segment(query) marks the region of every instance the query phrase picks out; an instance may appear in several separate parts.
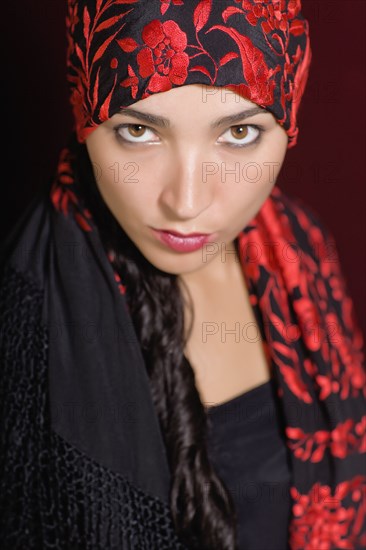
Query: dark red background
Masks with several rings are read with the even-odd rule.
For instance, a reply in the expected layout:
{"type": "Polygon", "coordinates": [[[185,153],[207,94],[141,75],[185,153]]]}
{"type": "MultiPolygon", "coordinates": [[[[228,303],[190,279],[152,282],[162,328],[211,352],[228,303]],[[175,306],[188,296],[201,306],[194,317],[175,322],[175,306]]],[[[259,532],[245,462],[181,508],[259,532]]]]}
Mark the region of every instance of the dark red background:
{"type": "MultiPolygon", "coordinates": [[[[365,226],[366,183],[365,178],[365,42],[364,38],[365,0],[303,0],[303,14],[309,20],[313,54],[313,59],[308,85],[300,108],[299,119],[300,132],[297,146],[288,152],[278,183],[281,188],[291,194],[302,198],[318,212],[335,236],[343,270],[353,298],[361,327],[366,335],[365,294],[366,235],[365,226]]],[[[2,18],[6,34],[3,49],[3,79],[4,95],[2,108],[3,134],[6,143],[3,164],[9,170],[3,170],[4,190],[2,194],[0,238],[5,235],[41,184],[51,176],[56,164],[59,150],[64,146],[72,123],[65,76],[65,56],[66,44],[64,28],[66,1],[37,0],[37,2],[6,2],[2,7],[2,18]]]]}

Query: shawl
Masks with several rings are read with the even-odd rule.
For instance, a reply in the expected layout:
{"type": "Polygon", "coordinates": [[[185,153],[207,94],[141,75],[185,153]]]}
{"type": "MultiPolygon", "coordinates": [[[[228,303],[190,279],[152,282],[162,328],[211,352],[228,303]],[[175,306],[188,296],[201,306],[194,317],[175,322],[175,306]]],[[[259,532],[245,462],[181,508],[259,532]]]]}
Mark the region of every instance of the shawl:
{"type": "MultiPolygon", "coordinates": [[[[113,271],[93,220],[87,217],[89,230],[83,225],[87,212],[80,197],[77,203],[66,199],[54,181],[39,192],[1,246],[0,335],[0,401],[1,405],[0,460],[0,548],[147,549],[184,549],[173,528],[168,503],[170,475],[162,435],[152,401],[147,372],[125,298],[123,283],[113,271]]],[[[240,259],[254,311],[277,386],[278,404],[284,417],[286,443],[290,455],[292,475],[291,492],[292,512],[289,524],[289,549],[294,550],[344,549],[361,550],[366,544],[365,493],[366,486],[365,457],[366,386],[363,341],[332,234],[310,207],[284,193],[276,184],[257,214],[239,233],[240,259]]],[[[70,150],[63,151],[63,175],[70,188],[70,150]]]]}

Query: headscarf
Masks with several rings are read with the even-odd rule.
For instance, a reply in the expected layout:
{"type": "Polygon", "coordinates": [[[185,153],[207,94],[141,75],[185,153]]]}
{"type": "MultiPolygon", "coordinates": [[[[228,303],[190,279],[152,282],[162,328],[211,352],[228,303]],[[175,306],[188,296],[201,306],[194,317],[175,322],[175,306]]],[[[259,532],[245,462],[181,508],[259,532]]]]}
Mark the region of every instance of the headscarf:
{"type": "Polygon", "coordinates": [[[68,39],[67,72],[78,139],[82,142],[98,125],[129,105],[152,94],[166,91],[176,87],[195,83],[226,88],[270,111],[289,136],[288,149],[296,144],[298,135],[297,114],[308,77],[311,55],[308,21],[301,15],[301,0],[201,0],[97,0],[96,2],[69,0],[67,22],[68,39]]]}
{"type": "MultiPolygon", "coordinates": [[[[359,549],[366,543],[365,406],[366,386],[363,339],[340,265],[333,237],[314,212],[298,200],[287,198],[276,185],[258,213],[239,234],[240,258],[251,301],[278,387],[279,405],[284,413],[286,442],[291,456],[292,480],[292,515],[289,526],[289,543],[291,550],[359,549]]],[[[196,83],[227,87],[270,111],[289,136],[288,148],[295,145],[298,133],[296,118],[311,58],[307,21],[300,14],[300,0],[219,0],[98,0],[94,2],[70,0],[67,19],[68,35],[68,71],[77,140],[82,143],[93,129],[123,108],[136,101],[178,86],[196,83]]],[[[134,337],[128,344],[127,362],[119,346],[108,337],[92,348],[64,341],[68,336],[53,341],[50,383],[51,403],[59,403],[68,395],[78,402],[92,401],[97,394],[99,385],[118,371],[118,358],[123,365],[123,380],[115,374],[122,386],[113,385],[111,392],[115,398],[128,401],[128,395],[138,396],[138,421],[133,430],[123,433],[113,432],[113,441],[104,432],[108,427],[101,418],[92,432],[84,432],[64,416],[56,419],[58,432],[98,460],[120,471],[126,471],[130,481],[147,493],[168,503],[169,472],[138,345],[134,337]],[[97,360],[102,373],[88,366],[97,360]],[[74,370],[71,358],[83,367],[74,370]]],[[[63,218],[58,221],[58,239],[79,244],[91,252],[88,265],[78,255],[70,270],[60,251],[55,252],[56,272],[62,298],[49,302],[54,323],[67,324],[70,314],[65,303],[71,304],[75,315],[87,321],[86,312],[103,315],[103,326],[118,326],[127,310],[125,284],[100,255],[98,230],[74,184],[74,157],[71,149],[63,149],[50,195],[55,212],[63,218]],[[89,292],[104,295],[104,303],[90,304],[89,292]],[[110,295],[113,284],[119,291],[120,304],[110,295]],[[86,294],[73,279],[73,274],[86,285],[86,294]],[[103,269],[99,276],[93,270],[99,267],[103,269]]]]}

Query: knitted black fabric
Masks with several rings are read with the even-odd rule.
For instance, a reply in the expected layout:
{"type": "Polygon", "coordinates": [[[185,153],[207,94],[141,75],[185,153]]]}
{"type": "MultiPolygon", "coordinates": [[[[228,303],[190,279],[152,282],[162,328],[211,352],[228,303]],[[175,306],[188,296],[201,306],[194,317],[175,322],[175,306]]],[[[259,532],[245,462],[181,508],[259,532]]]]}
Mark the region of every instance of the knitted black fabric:
{"type": "Polygon", "coordinates": [[[48,373],[47,357],[49,338],[47,327],[42,323],[43,293],[34,281],[7,264],[1,271],[0,312],[0,483],[0,549],[39,550],[45,548],[75,550],[127,549],[150,550],[181,550],[185,548],[175,536],[169,509],[160,499],[147,494],[121,475],[102,466],[69,444],[51,428],[50,423],[47,377],[48,373]]]}

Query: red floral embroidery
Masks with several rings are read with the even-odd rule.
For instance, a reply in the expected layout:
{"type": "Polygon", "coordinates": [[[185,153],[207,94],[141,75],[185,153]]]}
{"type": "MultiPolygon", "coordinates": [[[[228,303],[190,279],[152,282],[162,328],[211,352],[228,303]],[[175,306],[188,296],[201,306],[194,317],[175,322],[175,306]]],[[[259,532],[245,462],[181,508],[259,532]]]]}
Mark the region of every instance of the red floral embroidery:
{"type": "MultiPolygon", "coordinates": [[[[172,88],[172,84],[181,85],[185,82],[188,73],[189,57],[184,51],[187,45],[187,39],[186,35],[179,27],[175,21],[169,20],[163,23],[158,20],[153,20],[143,28],[142,35],[145,47],[137,53],[137,61],[139,69],[139,73],[142,78],[151,77],[146,89],[147,91],[156,92],[165,91],[172,88]]],[[[133,41],[130,37],[118,41],[121,48],[126,51],[131,51],[133,41]]],[[[130,85],[130,78],[121,82],[122,86],[130,85]]]]}
{"type": "Polygon", "coordinates": [[[344,549],[351,550],[362,547],[366,544],[366,536],[365,531],[361,532],[366,516],[366,477],[359,475],[350,480],[338,483],[333,494],[329,486],[317,483],[313,486],[308,494],[300,494],[295,487],[291,487],[290,492],[295,502],[293,506],[293,515],[290,522],[290,544],[291,550],[333,550],[344,549]],[[347,496],[350,504],[345,504],[347,496]]]}
{"type": "MultiPolygon", "coordinates": [[[[296,126],[296,118],[301,99],[308,79],[308,73],[311,60],[311,51],[309,38],[307,42],[305,55],[299,45],[295,53],[291,58],[288,52],[288,48],[291,35],[296,36],[306,34],[308,39],[308,26],[304,19],[294,19],[299,15],[301,7],[301,0],[290,0],[290,2],[273,0],[255,0],[250,2],[246,0],[234,0],[242,5],[242,9],[230,6],[222,13],[225,23],[232,14],[243,13],[250,24],[257,27],[260,23],[264,38],[270,50],[276,55],[280,55],[286,57],[282,72],[280,85],[281,95],[281,104],[286,116],[278,122],[283,124],[287,119],[286,102],[291,102],[291,111],[289,117],[290,127],[287,133],[290,139],[289,147],[293,146],[297,140],[298,130],[296,126]],[[273,46],[275,40],[278,44],[279,50],[273,46]],[[289,77],[295,74],[295,78],[293,82],[289,77]],[[288,91],[285,90],[285,83],[288,83],[288,91]]],[[[253,101],[263,106],[272,104],[262,100],[260,96],[256,100],[253,95],[253,101]]],[[[269,79],[280,70],[280,65],[269,75],[269,79]]],[[[250,97],[247,90],[245,89],[245,96],[250,97]]]]}
{"type": "Polygon", "coordinates": [[[173,5],[184,5],[184,4],[183,0],[160,0],[161,4],[160,9],[161,14],[164,15],[168,9],[171,4],[172,1],[173,5]]]}
{"type": "MultiPolygon", "coordinates": [[[[322,401],[335,394],[342,400],[347,399],[349,395],[356,396],[362,394],[366,397],[366,376],[364,350],[364,339],[357,320],[352,300],[348,292],[346,281],[341,271],[339,257],[335,244],[334,238],[329,231],[327,236],[317,227],[303,211],[300,200],[294,206],[294,211],[300,225],[308,234],[310,243],[317,258],[317,263],[307,255],[302,256],[310,271],[301,270],[300,274],[302,279],[301,288],[302,295],[307,293],[314,304],[318,304],[320,317],[314,320],[314,327],[307,329],[313,333],[314,341],[320,343],[319,350],[326,361],[331,365],[324,374],[314,362],[310,373],[313,377],[316,387],[320,390],[319,397],[322,401]],[[305,277],[309,277],[310,272],[312,294],[307,290],[310,286],[305,277]],[[333,308],[328,307],[332,302],[333,308]]],[[[301,312],[297,307],[297,300],[293,304],[300,316],[301,312]]]]}
{"type": "Polygon", "coordinates": [[[129,77],[124,80],[120,85],[126,87],[130,87],[131,89],[131,94],[134,99],[136,98],[138,90],[138,86],[139,80],[131,65],[128,65],[128,71],[129,77]]]}
{"type": "MultiPolygon", "coordinates": [[[[329,397],[345,400],[350,394],[354,397],[366,394],[366,373],[364,365],[363,336],[354,313],[353,303],[342,275],[338,256],[333,256],[330,262],[326,252],[335,248],[330,246],[332,240],[328,231],[306,213],[298,201],[294,201],[291,207],[298,222],[308,239],[308,247],[313,251],[313,255],[300,248],[292,261],[285,261],[289,243],[299,243],[298,238],[284,212],[285,205],[279,201],[276,209],[274,200],[267,200],[254,220],[250,221],[250,228],[239,235],[239,249],[249,288],[253,285],[263,288],[258,300],[264,319],[264,330],[272,357],[288,390],[306,405],[318,399],[324,401],[329,397]],[[270,276],[265,284],[261,282],[260,266],[270,276]],[[279,304],[281,315],[273,311],[272,300],[279,304]],[[254,261],[248,258],[246,250],[254,249],[254,261]],[[309,386],[306,374],[313,380],[313,388],[309,386]],[[307,357],[300,348],[304,343],[307,349],[307,357]],[[337,288],[338,301],[334,295],[333,288],[337,288]],[[264,247],[263,242],[274,245],[264,247]],[[289,309],[289,296],[293,310],[289,309]]],[[[275,198],[279,193],[275,187],[272,194],[275,198]]],[[[253,290],[254,296],[259,290],[253,290]]]]}
{"type": "MultiPolygon", "coordinates": [[[[120,25],[114,32],[110,31],[105,39],[100,42],[99,33],[114,28],[117,23],[121,23],[123,19],[131,10],[106,18],[106,11],[116,3],[112,0],[108,0],[103,4],[102,0],[96,1],[96,13],[92,21],[87,5],[85,5],[82,12],[83,36],[86,45],[82,48],[77,42],[74,42],[71,35],[74,31],[79,19],[77,15],[78,2],[71,0],[68,6],[68,15],[66,19],[68,31],[68,80],[72,86],[70,99],[73,109],[77,135],[84,139],[98,124],[93,120],[97,112],[97,118],[102,121],[108,118],[111,99],[116,85],[116,76],[113,87],[108,92],[106,96],[102,97],[100,85],[100,66],[95,74],[96,63],[102,58],[108,47],[120,31],[120,25]]],[[[138,2],[138,0],[118,0],[118,4],[130,4],[138,2]]]]}
{"type": "MultiPolygon", "coordinates": [[[[77,0],[69,0],[68,4],[68,8],[66,18],[66,26],[69,32],[70,33],[74,33],[75,29],[75,27],[78,23],[79,21],[78,10],[78,4],[77,0]]],[[[69,34],[69,38],[71,38],[70,36],[69,34]]]]}
{"type": "MultiPolygon", "coordinates": [[[[290,0],[289,2],[285,0],[254,0],[254,3],[246,0],[234,0],[237,2],[242,4],[242,8],[247,11],[246,18],[251,25],[256,26],[260,18],[266,19],[261,24],[264,33],[269,33],[274,30],[280,30],[284,32],[287,32],[289,28],[289,22],[299,14],[301,8],[301,4],[300,0],[290,0]]],[[[297,21],[297,26],[301,26],[301,22],[297,21]]]]}
{"type": "MultiPolygon", "coordinates": [[[[313,402],[313,398],[309,391],[309,385],[303,380],[303,370],[295,343],[303,337],[308,345],[311,339],[303,327],[313,326],[319,319],[317,311],[313,304],[305,298],[308,293],[307,285],[300,283],[304,296],[300,298],[298,324],[294,321],[289,307],[288,294],[292,295],[299,284],[301,270],[299,265],[301,254],[297,263],[284,261],[284,251],[290,242],[296,242],[288,226],[274,210],[274,205],[271,200],[265,201],[258,216],[259,220],[266,219],[266,225],[252,219],[249,235],[245,230],[239,234],[239,247],[244,273],[247,278],[249,289],[253,284],[259,284],[260,271],[258,266],[262,266],[266,273],[271,274],[263,292],[259,299],[260,310],[265,313],[264,320],[265,335],[268,342],[272,358],[277,366],[289,390],[299,399],[305,403],[309,404],[313,402]],[[250,244],[260,255],[256,262],[251,262],[246,259],[245,252],[250,244]],[[275,268],[276,264],[280,265],[286,282],[286,287],[275,283],[279,280],[280,275],[275,268]],[[280,306],[281,316],[274,312],[271,303],[272,298],[280,306]],[[270,227],[272,235],[263,234],[263,227],[270,227]],[[263,247],[263,242],[273,243],[273,246],[263,247]]],[[[314,346],[311,342],[310,350],[314,346]]]]}
{"type": "MultiPolygon", "coordinates": [[[[114,277],[115,280],[117,284],[119,290],[122,295],[124,295],[126,292],[126,286],[122,284],[121,279],[118,273],[113,269],[114,277]]],[[[113,262],[115,254],[114,251],[109,251],[108,254],[108,258],[110,262],[113,262]]],[[[128,309],[128,304],[126,304],[126,305],[128,309]]]]}
{"type": "Polygon", "coordinates": [[[68,78],[71,89],[71,99],[76,125],[77,138],[82,142],[100,124],[133,100],[144,99],[153,93],[166,91],[175,86],[200,82],[214,86],[218,83],[264,107],[268,107],[288,133],[289,138],[288,149],[296,144],[298,130],[296,126],[297,111],[306,82],[311,56],[309,46],[304,54],[304,44],[309,42],[307,22],[300,15],[300,0],[264,1],[243,1],[233,0],[223,4],[221,16],[224,25],[209,23],[214,0],[200,0],[187,14],[188,4],[182,0],[158,0],[155,5],[151,2],[151,20],[140,29],[128,25],[128,14],[134,17],[134,4],[139,4],[142,0],[98,0],[92,5],[70,0],[67,19],[68,35],[68,78]],[[235,50],[221,51],[215,44],[216,32],[213,39],[208,34],[214,31],[225,32],[236,44],[235,50]],[[171,6],[182,8],[174,11],[175,19],[159,20],[165,16],[171,6]],[[116,52],[118,44],[125,54],[123,64],[116,52]],[[255,26],[257,31],[248,33],[246,28],[255,26]],[[196,72],[205,76],[202,80],[196,78],[196,72]],[[205,43],[208,38],[211,45],[209,49],[205,43]]]}
{"type": "MultiPolygon", "coordinates": [[[[340,458],[344,458],[350,454],[357,452],[361,454],[366,452],[366,414],[358,423],[353,419],[349,419],[341,423],[332,431],[320,430],[313,433],[305,433],[300,427],[287,427],[285,431],[288,438],[288,446],[293,452],[295,456],[303,461],[309,460],[314,463],[319,462],[323,459],[325,450],[328,448],[334,457],[340,458]]],[[[365,467],[366,465],[366,456],[365,458],[365,467]]]]}
{"type": "Polygon", "coordinates": [[[240,54],[242,65],[243,76],[249,85],[242,84],[236,85],[227,85],[226,87],[238,92],[252,101],[262,106],[273,104],[274,100],[273,92],[275,87],[275,83],[273,79],[274,75],[281,70],[279,66],[274,69],[269,69],[266,63],[262,52],[254,46],[251,40],[247,37],[239,33],[236,29],[219,25],[214,25],[207,32],[214,30],[220,30],[228,34],[237,44],[240,54]]]}
{"type": "Polygon", "coordinates": [[[89,210],[81,207],[77,196],[71,188],[71,187],[74,182],[74,177],[71,164],[72,156],[68,148],[64,148],[60,154],[56,177],[52,184],[50,194],[50,198],[55,209],[67,216],[70,211],[72,212],[77,223],[85,231],[91,231],[92,229],[87,219],[91,219],[91,214],[89,210]],[[73,205],[73,210],[71,207],[73,205]]]}
{"type": "MultiPolygon", "coordinates": [[[[308,39],[304,55],[299,45],[298,47],[295,56],[293,56],[293,63],[298,65],[295,76],[294,82],[290,84],[290,91],[288,96],[288,100],[292,101],[290,115],[290,127],[288,130],[289,137],[296,142],[298,131],[296,124],[298,110],[305,90],[309,75],[309,69],[311,64],[312,54],[310,42],[308,39]]],[[[303,26],[301,23],[301,32],[303,32],[303,26]]],[[[292,32],[294,35],[294,27],[292,27],[292,32]]],[[[308,35],[307,26],[305,30],[308,35]]]]}

